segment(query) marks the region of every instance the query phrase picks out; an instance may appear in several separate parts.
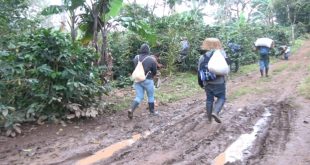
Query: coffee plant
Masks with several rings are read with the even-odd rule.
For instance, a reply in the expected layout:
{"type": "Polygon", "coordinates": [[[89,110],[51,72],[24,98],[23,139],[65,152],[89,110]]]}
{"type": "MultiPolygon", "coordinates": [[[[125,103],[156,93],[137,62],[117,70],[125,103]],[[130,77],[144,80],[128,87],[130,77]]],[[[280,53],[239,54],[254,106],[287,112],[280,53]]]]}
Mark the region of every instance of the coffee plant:
{"type": "Polygon", "coordinates": [[[20,133],[19,123],[30,121],[40,121],[50,119],[69,119],[77,117],[95,117],[100,111],[97,107],[97,101],[99,96],[108,92],[108,88],[99,79],[100,75],[104,72],[103,67],[99,67],[93,64],[98,59],[98,55],[91,49],[82,47],[78,44],[72,42],[68,36],[58,31],[54,31],[50,29],[40,29],[33,33],[21,36],[19,41],[15,43],[10,43],[8,49],[0,52],[0,125],[7,130],[7,135],[15,136],[15,132],[20,133]]]}

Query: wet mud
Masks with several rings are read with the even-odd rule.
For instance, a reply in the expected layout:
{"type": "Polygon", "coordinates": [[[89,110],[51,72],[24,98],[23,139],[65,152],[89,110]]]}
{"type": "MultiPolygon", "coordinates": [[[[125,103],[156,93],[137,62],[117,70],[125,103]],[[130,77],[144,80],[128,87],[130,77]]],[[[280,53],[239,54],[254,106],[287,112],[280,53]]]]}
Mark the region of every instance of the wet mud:
{"type": "MultiPolygon", "coordinates": [[[[255,138],[253,144],[243,153],[242,160],[236,160],[229,164],[255,164],[269,153],[277,149],[283,149],[289,137],[288,136],[290,129],[290,119],[294,114],[294,108],[284,102],[279,103],[259,104],[254,106],[246,107],[238,113],[235,113],[232,117],[228,116],[223,118],[223,124],[217,124],[216,122],[208,123],[205,117],[203,109],[191,109],[191,111],[198,111],[192,115],[184,116],[181,120],[159,129],[148,137],[140,141],[131,147],[120,152],[107,160],[98,162],[97,164],[221,164],[214,160],[231,145],[240,135],[249,133],[253,131],[253,127],[258,120],[262,118],[266,108],[270,110],[270,116],[255,138]],[[279,117],[283,119],[278,120],[279,117]]],[[[226,160],[223,160],[224,163],[230,163],[226,160]]]]}

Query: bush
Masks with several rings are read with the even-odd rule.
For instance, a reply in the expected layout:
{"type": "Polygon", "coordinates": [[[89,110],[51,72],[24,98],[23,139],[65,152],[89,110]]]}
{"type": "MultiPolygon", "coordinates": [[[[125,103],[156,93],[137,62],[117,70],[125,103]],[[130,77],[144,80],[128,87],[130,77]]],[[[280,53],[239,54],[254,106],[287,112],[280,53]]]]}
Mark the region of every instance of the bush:
{"type": "Polygon", "coordinates": [[[0,71],[0,127],[10,130],[17,128],[16,123],[48,119],[63,118],[70,118],[85,116],[95,117],[98,113],[98,109],[93,106],[97,102],[95,97],[107,92],[107,88],[102,85],[99,76],[104,71],[100,68],[92,65],[93,61],[98,60],[98,55],[91,49],[81,47],[80,45],[71,43],[69,37],[58,31],[53,31],[50,29],[40,29],[34,33],[22,36],[19,42],[11,45],[9,49],[0,53],[0,62],[1,66],[0,71]]]}

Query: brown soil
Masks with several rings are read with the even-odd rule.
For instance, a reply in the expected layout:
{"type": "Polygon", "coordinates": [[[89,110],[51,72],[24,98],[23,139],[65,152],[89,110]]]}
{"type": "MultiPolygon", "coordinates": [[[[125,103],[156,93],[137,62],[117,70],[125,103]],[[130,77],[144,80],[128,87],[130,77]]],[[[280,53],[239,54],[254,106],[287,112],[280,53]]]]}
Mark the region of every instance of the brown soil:
{"type": "Polygon", "coordinates": [[[255,130],[254,125],[264,118],[264,124],[261,125],[249,147],[242,151],[242,158],[225,164],[266,164],[289,165],[294,164],[303,165],[310,164],[310,113],[309,109],[310,101],[297,94],[297,87],[307,74],[309,76],[310,50],[310,41],[306,41],[298,52],[292,55],[288,61],[280,61],[271,65],[270,77],[261,79],[258,71],[245,76],[234,78],[228,81],[228,92],[230,96],[235,92],[244,89],[251,89],[246,93],[233,100],[228,99],[221,114],[222,124],[214,122],[208,124],[205,115],[205,97],[203,91],[186,99],[157,107],[161,116],[150,116],[144,108],[140,108],[135,112],[133,121],[128,120],[126,111],[118,112],[111,116],[102,116],[92,120],[82,120],[70,123],[65,126],[52,124],[38,125],[29,124],[25,126],[23,135],[15,138],[0,137],[0,164],[89,164],[88,160],[95,157],[99,159],[93,164],[224,164],[226,151],[242,135],[249,134],[255,130]],[[123,148],[115,152],[112,156],[99,157],[107,153],[112,154],[113,148],[123,148]],[[129,140],[134,134],[136,142],[129,140]],[[271,114],[266,117],[266,110],[271,114]]]}

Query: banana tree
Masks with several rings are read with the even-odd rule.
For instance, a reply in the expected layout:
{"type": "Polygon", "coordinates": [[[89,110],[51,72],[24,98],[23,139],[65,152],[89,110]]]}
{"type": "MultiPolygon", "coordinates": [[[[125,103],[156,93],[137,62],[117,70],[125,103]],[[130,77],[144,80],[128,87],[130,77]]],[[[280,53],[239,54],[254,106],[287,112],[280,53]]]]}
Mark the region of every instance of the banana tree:
{"type": "Polygon", "coordinates": [[[70,28],[71,35],[72,41],[73,43],[76,39],[77,33],[77,25],[79,18],[77,11],[79,7],[82,7],[86,0],[63,0],[63,5],[52,5],[46,8],[45,7],[41,13],[41,14],[46,16],[55,14],[59,14],[65,12],[68,14],[69,18],[68,24],[70,28]]]}
{"type": "Polygon", "coordinates": [[[113,25],[113,18],[118,15],[119,12],[122,7],[123,3],[123,0],[99,0],[95,1],[91,1],[87,3],[86,2],[84,6],[85,10],[85,13],[81,15],[82,21],[80,25],[81,30],[84,32],[84,37],[83,35],[82,41],[84,44],[88,44],[91,40],[93,46],[96,50],[98,53],[100,50],[101,57],[99,61],[99,64],[104,64],[106,61],[108,53],[107,52],[107,46],[108,48],[107,41],[107,36],[108,32],[111,28],[113,25]],[[98,43],[98,38],[99,32],[100,32],[102,40],[101,47],[99,50],[98,43]]]}

